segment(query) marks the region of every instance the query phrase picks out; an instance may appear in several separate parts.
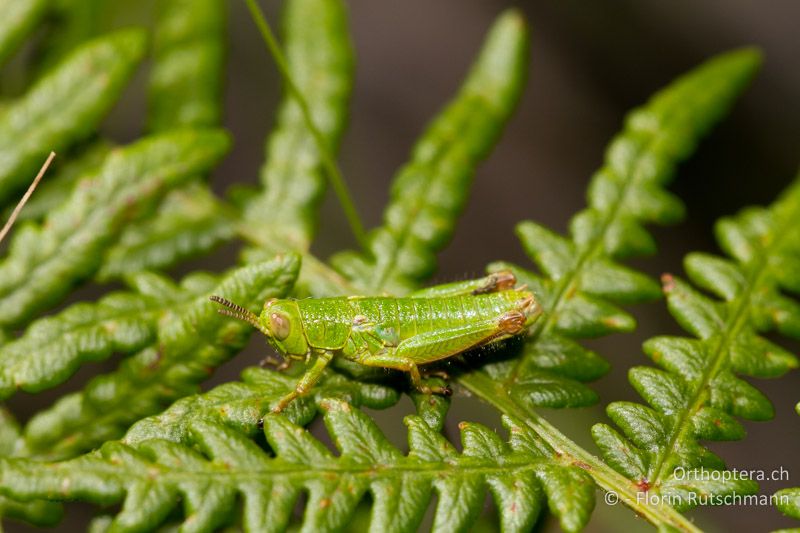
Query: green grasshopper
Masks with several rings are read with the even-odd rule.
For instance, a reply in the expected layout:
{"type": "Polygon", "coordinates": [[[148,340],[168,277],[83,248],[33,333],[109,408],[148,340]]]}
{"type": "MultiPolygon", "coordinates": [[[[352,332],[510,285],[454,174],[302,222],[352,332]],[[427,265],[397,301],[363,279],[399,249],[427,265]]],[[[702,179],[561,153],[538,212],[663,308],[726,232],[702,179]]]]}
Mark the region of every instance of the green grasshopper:
{"type": "Polygon", "coordinates": [[[515,288],[516,279],[510,271],[500,271],[479,279],[436,286],[413,293],[406,297],[368,297],[362,296],[296,299],[271,299],[266,301],[260,316],[224,298],[213,295],[210,299],[226,307],[220,313],[248,322],[263,333],[269,342],[286,360],[316,358],[298,382],[294,390],[283,397],[271,411],[280,412],[296,397],[306,394],[319,380],[328,364],[336,356],[368,366],[408,371],[413,385],[423,393],[450,394],[448,387],[423,385],[418,366],[448,358],[468,350],[520,334],[539,317],[542,311],[533,294],[524,287],[515,288]]]}

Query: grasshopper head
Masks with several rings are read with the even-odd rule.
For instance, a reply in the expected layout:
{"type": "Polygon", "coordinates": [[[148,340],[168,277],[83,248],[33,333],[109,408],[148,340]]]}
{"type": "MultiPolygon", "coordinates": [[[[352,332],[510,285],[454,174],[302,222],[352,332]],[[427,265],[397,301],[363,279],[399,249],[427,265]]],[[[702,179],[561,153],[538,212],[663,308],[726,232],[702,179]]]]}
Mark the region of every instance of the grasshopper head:
{"type": "Polygon", "coordinates": [[[299,309],[295,300],[283,300],[271,299],[266,302],[259,318],[260,328],[267,336],[268,340],[280,353],[288,355],[305,355],[309,350],[299,309]]]}
{"type": "Polygon", "coordinates": [[[305,355],[309,350],[299,310],[295,301],[271,299],[266,302],[260,316],[239,305],[219,296],[211,296],[209,299],[225,307],[218,310],[221,314],[232,317],[249,323],[263,333],[271,344],[283,355],[305,355]]]}

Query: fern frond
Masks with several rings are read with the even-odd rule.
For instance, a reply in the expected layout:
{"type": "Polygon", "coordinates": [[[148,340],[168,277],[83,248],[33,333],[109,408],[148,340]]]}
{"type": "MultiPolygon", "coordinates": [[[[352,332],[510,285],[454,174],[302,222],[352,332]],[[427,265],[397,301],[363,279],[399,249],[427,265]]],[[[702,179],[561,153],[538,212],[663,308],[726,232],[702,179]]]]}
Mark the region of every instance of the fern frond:
{"type": "MultiPolygon", "coordinates": [[[[46,178],[37,187],[34,195],[30,197],[23,210],[18,213],[18,223],[29,220],[41,220],[49,213],[54,210],[68,198],[77,183],[81,178],[95,174],[99,169],[113,147],[111,143],[103,139],[98,139],[90,142],[85,146],[63,158],[57,157],[48,173],[46,178]]],[[[6,210],[3,218],[7,220],[16,205],[10,205],[6,210]]]]}
{"type": "MultiPolygon", "coordinates": [[[[159,1],[153,48],[153,65],[149,82],[147,127],[154,133],[184,127],[213,127],[219,125],[222,113],[222,88],[225,48],[225,2],[221,0],[204,0],[192,2],[185,0],[159,1]]],[[[108,281],[142,269],[166,269],[186,259],[200,255],[234,236],[231,215],[217,201],[210,189],[199,184],[201,176],[195,176],[191,183],[170,192],[150,219],[128,226],[116,244],[107,252],[103,266],[97,276],[99,280],[108,281]]]]}
{"type": "Polygon", "coordinates": [[[219,244],[230,240],[236,235],[235,214],[218,200],[206,185],[197,183],[172,191],[163,201],[154,217],[127,228],[120,238],[106,253],[103,264],[96,276],[97,280],[104,281],[123,277],[128,274],[151,269],[160,269],[176,264],[185,259],[202,255],[210,251],[219,244]]]}
{"type": "MultiPolygon", "coordinates": [[[[800,520],[800,487],[793,487],[780,490],[773,494],[772,504],[782,513],[790,517],[800,520]]],[[[799,309],[796,308],[790,313],[796,317],[800,316],[799,309]]],[[[800,416],[800,402],[795,406],[795,410],[800,416]]],[[[797,286],[793,285],[792,291],[796,293],[799,292],[797,286]]]]}
{"type": "Polygon", "coordinates": [[[20,226],[11,243],[9,254],[0,265],[0,326],[19,326],[37,312],[57,302],[78,282],[92,275],[100,265],[104,248],[119,235],[126,223],[148,213],[152,206],[167,190],[184,182],[186,178],[207,170],[221,158],[229,144],[226,136],[219,131],[185,130],[149,137],[111,153],[97,173],[80,181],[62,205],[50,213],[41,225],[30,223],[20,226]]]}
{"type": "MultiPolygon", "coordinates": [[[[700,444],[698,440],[736,440],[744,437],[744,429],[734,417],[752,420],[771,419],[775,412],[768,399],[751,385],[737,376],[776,377],[798,366],[797,358],[761,334],[775,330],[794,338],[800,338],[800,304],[783,291],[800,292],[800,233],[800,183],[799,179],[771,208],[749,208],[734,218],[722,219],[716,226],[718,242],[728,258],[698,253],[686,256],[685,267],[691,281],[711,297],[693,288],[690,284],[668,275],[663,280],[669,310],[691,337],[655,337],[644,344],[645,351],[663,370],[637,366],[628,373],[631,384],[650,406],[618,401],[609,405],[608,414],[621,430],[623,435],[605,424],[595,425],[593,434],[607,461],[620,472],[651,491],[680,498],[689,503],[688,493],[729,492],[745,493],[741,482],[710,486],[708,481],[684,474],[694,469],[725,469],[723,461],[700,444]]],[[[758,487],[751,482],[746,488],[754,492],[758,487]]]]}
{"type": "MultiPolygon", "coordinates": [[[[22,502],[0,495],[0,516],[19,520],[43,527],[56,525],[61,519],[63,511],[59,504],[40,500],[22,502]]],[[[7,409],[0,407],[0,457],[7,457],[13,454],[20,436],[20,426],[7,409]]]]}
{"type": "MultiPolygon", "coordinates": [[[[520,224],[519,235],[544,276],[515,268],[520,280],[533,288],[549,311],[526,342],[524,356],[511,363],[486,365],[485,371],[463,373],[458,379],[464,386],[505,413],[525,420],[526,430],[549,444],[560,457],[584,466],[601,487],[616,492],[622,500],[654,523],[692,531],[693,525],[666,504],[640,504],[633,484],[566,437],[531,410],[537,406],[585,405],[596,400],[595,394],[580,382],[598,378],[608,367],[603,359],[578,344],[575,340],[633,328],[634,320],[616,305],[658,297],[658,285],[642,274],[616,263],[621,258],[653,251],[653,240],[641,225],[647,222],[670,223],[682,215],[682,204],[663,189],[675,167],[692,150],[702,135],[723,113],[746,84],[759,62],[758,54],[749,49],[724,55],[698,68],[657,95],[647,106],[631,115],[622,134],[609,149],[606,167],[592,179],[589,208],[575,218],[572,226],[573,240],[565,239],[532,223],[520,224]]],[[[370,278],[368,271],[347,271],[353,283],[370,278]]],[[[359,259],[351,254],[337,258],[337,265],[358,263],[359,259]]]]}
{"type": "MultiPolygon", "coordinates": [[[[658,298],[658,285],[644,275],[621,265],[617,259],[654,252],[655,243],[642,224],[674,222],[683,215],[683,207],[679,200],[664,189],[678,163],[692,151],[701,137],[723,114],[747,83],[759,63],[759,54],[746,48],[719,56],[683,76],[657,94],[643,107],[634,111],[626,118],[624,130],[613,140],[607,151],[605,164],[592,178],[588,194],[589,207],[572,218],[570,238],[564,237],[530,221],[520,223],[516,230],[527,253],[541,273],[532,273],[511,265],[495,265],[494,268],[510,268],[535,291],[545,311],[526,341],[521,357],[513,361],[489,365],[485,369],[497,383],[497,388],[527,408],[584,406],[597,402],[596,394],[581,382],[596,379],[607,370],[608,364],[596,354],[580,345],[577,340],[633,330],[635,319],[616,305],[658,298]]],[[[469,374],[461,380],[468,388],[474,388],[469,374]]]]}
{"type": "MultiPolygon", "coordinates": [[[[112,279],[140,268],[165,268],[185,258],[205,251],[236,234],[250,244],[243,255],[248,263],[260,262],[286,250],[306,253],[296,294],[340,294],[347,281],[306,252],[315,227],[315,215],[325,184],[319,152],[292,96],[288,93],[281,104],[278,122],[267,143],[267,158],[262,171],[263,191],[256,194],[248,189],[246,202],[237,202],[236,197],[246,195],[242,188],[234,194],[235,207],[213,197],[209,190],[175,191],[163,202],[156,217],[128,228],[118,243],[108,253],[98,277],[102,280],[112,279]]],[[[289,68],[304,90],[304,95],[331,150],[336,147],[344,127],[349,91],[352,84],[352,51],[348,43],[345,10],[341,3],[315,0],[293,0],[287,3],[284,21],[289,68]]],[[[163,92],[180,87],[163,87],[163,92]]]]}
{"type": "Polygon", "coordinates": [[[90,135],[117,99],[141,60],[145,50],[145,34],[140,30],[124,30],[91,41],[79,47],[45,75],[19,99],[10,103],[0,111],[0,201],[5,201],[30,180],[50,150],[61,151],[90,135]]]}
{"type": "Polygon", "coordinates": [[[158,13],[153,41],[153,68],[149,78],[148,124],[150,131],[160,131],[180,127],[211,127],[219,125],[221,117],[221,98],[225,49],[226,3],[222,0],[166,0],[158,3],[158,13]]]}
{"type": "Polygon", "coordinates": [[[482,370],[465,372],[457,378],[463,386],[505,414],[525,421],[525,428],[552,447],[561,457],[583,465],[600,487],[619,496],[619,500],[656,525],[690,531],[697,528],[667,504],[640,501],[637,485],[573,442],[535,412],[537,406],[562,407],[594,403],[596,394],[580,382],[596,378],[608,364],[575,340],[633,328],[634,320],[616,305],[657,296],[657,286],[645,276],[618,264],[616,260],[653,250],[653,240],[641,225],[646,222],[671,222],[683,212],[679,201],[663,189],[676,164],[687,156],[702,134],[720,117],[746,83],[759,63],[758,54],[749,49],[719,56],[680,79],[653,98],[648,105],[630,114],[623,132],[608,149],[606,166],[593,178],[589,196],[590,207],[572,220],[570,240],[531,222],[521,224],[517,230],[528,253],[541,271],[538,275],[513,266],[520,280],[534,290],[546,311],[524,343],[523,354],[515,360],[484,365],[482,370]]]}
{"type": "MultiPolygon", "coordinates": [[[[781,489],[772,495],[772,503],[781,513],[795,519],[800,520],[800,487],[781,489]]],[[[798,404],[795,409],[798,414],[800,414],[800,404],[798,404]]]]}
{"type": "Polygon", "coordinates": [[[106,0],[49,0],[41,42],[36,44],[36,53],[35,62],[32,66],[35,77],[50,70],[71,52],[84,43],[103,34],[108,28],[107,19],[110,3],[106,0]]]}
{"type": "Polygon", "coordinates": [[[520,13],[512,10],[501,15],[490,30],[482,49],[459,93],[431,124],[413,149],[411,159],[399,172],[393,184],[390,202],[385,211],[383,226],[374,230],[369,237],[369,249],[360,254],[348,251],[333,257],[332,264],[367,294],[386,292],[402,295],[430,275],[435,267],[435,255],[451,237],[457,220],[466,201],[475,169],[493,147],[518,100],[525,80],[529,44],[527,27],[520,13]]]}
{"type": "Polygon", "coordinates": [[[213,370],[241,350],[252,332],[250,325],[218,314],[218,306],[207,298],[213,293],[258,310],[267,298],[285,296],[290,289],[299,269],[299,258],[287,255],[268,262],[239,268],[224,276],[213,289],[189,302],[170,309],[159,319],[156,339],[137,353],[123,361],[117,371],[93,378],[83,391],[62,397],[53,407],[34,416],[25,428],[22,454],[55,458],[70,457],[98,445],[106,440],[117,438],[135,421],[158,412],[178,398],[195,393],[199,383],[206,379],[213,370]]]}
{"type": "MultiPolygon", "coordinates": [[[[243,371],[241,381],[223,384],[206,393],[183,398],[158,415],[142,419],[131,427],[123,439],[124,444],[134,444],[151,439],[163,439],[175,442],[188,442],[189,426],[195,420],[213,421],[226,425],[252,437],[256,434],[259,422],[284,395],[296,387],[297,376],[251,367],[243,371]]],[[[396,404],[400,396],[395,388],[352,380],[333,372],[328,372],[319,384],[313,388],[310,394],[299,398],[285,410],[284,415],[295,424],[305,426],[318,414],[320,402],[325,398],[337,398],[355,406],[363,406],[373,409],[384,409],[396,404]]]]}
{"type": "MultiPolygon", "coordinates": [[[[316,212],[325,189],[324,157],[292,93],[286,90],[279,107],[278,120],[266,143],[266,157],[260,176],[262,189],[256,194],[242,188],[233,191],[232,200],[243,208],[244,216],[237,229],[241,237],[251,245],[244,250],[243,257],[246,262],[258,261],[285,250],[303,253],[303,266],[294,291],[297,296],[354,294],[347,280],[307,251],[316,229],[316,212]]],[[[346,10],[341,1],[291,0],[286,3],[283,21],[283,39],[288,70],[302,94],[322,139],[322,144],[331,154],[337,149],[345,126],[349,97],[353,82],[352,49],[349,41],[346,10]]]]}
{"type": "Polygon", "coordinates": [[[39,21],[46,10],[47,0],[1,0],[0,5],[0,13],[4,14],[0,22],[0,64],[4,63],[7,58],[13,53],[39,21]]]}
{"type": "Polygon", "coordinates": [[[487,489],[495,499],[506,531],[525,531],[534,525],[545,499],[560,519],[562,528],[572,532],[584,525],[595,498],[590,477],[579,466],[554,464],[550,450],[540,442],[528,440],[516,420],[503,419],[511,440],[504,443],[494,432],[476,423],[460,425],[463,454],[417,416],[406,417],[410,451],[406,456],[390,444],[370,418],[357,409],[339,400],[322,400],[326,426],[340,453],[337,457],[307,431],[279,415],[267,415],[264,419],[264,433],[272,455],[238,432],[215,421],[197,419],[190,422],[184,444],[155,438],[128,445],[117,442],[105,443],[100,450],[74,460],[52,464],[16,459],[0,460],[0,491],[17,499],[45,498],[55,500],[79,499],[104,505],[124,501],[122,509],[111,526],[124,531],[157,527],[183,501],[184,526],[208,531],[236,520],[236,498],[242,497],[241,522],[248,531],[281,531],[288,525],[296,502],[303,491],[309,494],[302,526],[304,531],[334,530],[345,525],[361,500],[369,493],[373,499],[371,531],[406,531],[416,529],[435,494],[438,498],[433,530],[459,530],[468,528],[477,517],[487,489]]]}
{"type": "Polygon", "coordinates": [[[167,278],[151,273],[140,273],[131,277],[129,282],[133,290],[111,293],[96,302],[79,302],[57,314],[34,321],[21,337],[0,346],[0,399],[6,399],[19,390],[34,393],[53,387],[65,381],[85,362],[105,360],[114,353],[132,354],[153,343],[157,339],[159,321],[182,306],[213,289],[217,281],[214,277],[206,274],[190,275],[178,286],[167,278]]]}
{"type": "MultiPolygon", "coordinates": [[[[316,228],[318,207],[325,189],[325,179],[320,151],[297,102],[287,90],[278,109],[277,121],[266,142],[266,158],[260,173],[261,192],[249,198],[244,210],[244,224],[251,227],[261,247],[272,253],[288,248],[297,251],[307,251],[316,228]]],[[[337,150],[346,122],[349,99],[353,83],[353,52],[349,41],[346,8],[341,0],[293,0],[286,3],[283,21],[285,55],[290,74],[306,100],[313,120],[323,137],[326,149],[333,153],[337,150]]]]}

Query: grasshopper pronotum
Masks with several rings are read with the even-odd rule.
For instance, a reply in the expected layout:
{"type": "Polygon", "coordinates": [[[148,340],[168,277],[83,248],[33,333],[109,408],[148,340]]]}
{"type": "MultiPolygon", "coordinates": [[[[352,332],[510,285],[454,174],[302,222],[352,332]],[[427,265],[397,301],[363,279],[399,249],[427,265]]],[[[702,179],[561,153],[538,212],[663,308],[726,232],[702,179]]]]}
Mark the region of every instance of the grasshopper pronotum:
{"type": "Polygon", "coordinates": [[[468,350],[521,333],[539,317],[541,310],[533,294],[524,287],[515,288],[516,279],[510,271],[501,271],[479,279],[436,286],[413,293],[406,297],[368,297],[360,296],[308,299],[271,299],[266,302],[260,316],[224,298],[212,296],[212,300],[224,306],[220,313],[246,321],[265,334],[269,343],[287,359],[315,359],[292,391],[283,397],[273,408],[273,412],[280,412],[295,398],[308,392],[321,377],[325,368],[334,357],[341,357],[363,365],[401,370],[409,373],[413,384],[420,392],[449,394],[449,388],[423,385],[418,366],[447,358],[468,350]]]}

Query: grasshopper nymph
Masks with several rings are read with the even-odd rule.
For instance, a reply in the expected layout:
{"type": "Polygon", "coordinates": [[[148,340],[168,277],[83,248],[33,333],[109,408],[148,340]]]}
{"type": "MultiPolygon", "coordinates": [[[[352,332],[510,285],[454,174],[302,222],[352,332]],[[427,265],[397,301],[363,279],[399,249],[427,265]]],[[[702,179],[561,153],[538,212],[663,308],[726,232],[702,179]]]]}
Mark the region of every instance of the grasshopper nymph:
{"type": "Polygon", "coordinates": [[[308,392],[320,379],[326,367],[335,355],[368,366],[396,369],[408,372],[414,386],[423,393],[450,393],[447,387],[430,387],[422,383],[418,366],[448,358],[467,350],[519,334],[537,319],[542,311],[533,294],[524,287],[515,288],[516,279],[510,271],[500,271],[480,279],[431,287],[401,298],[352,296],[314,299],[271,299],[266,302],[260,316],[221,297],[211,296],[212,300],[224,306],[220,313],[246,321],[265,334],[269,343],[287,359],[316,359],[297,383],[295,390],[283,397],[272,410],[279,413],[295,398],[308,392]]]}

